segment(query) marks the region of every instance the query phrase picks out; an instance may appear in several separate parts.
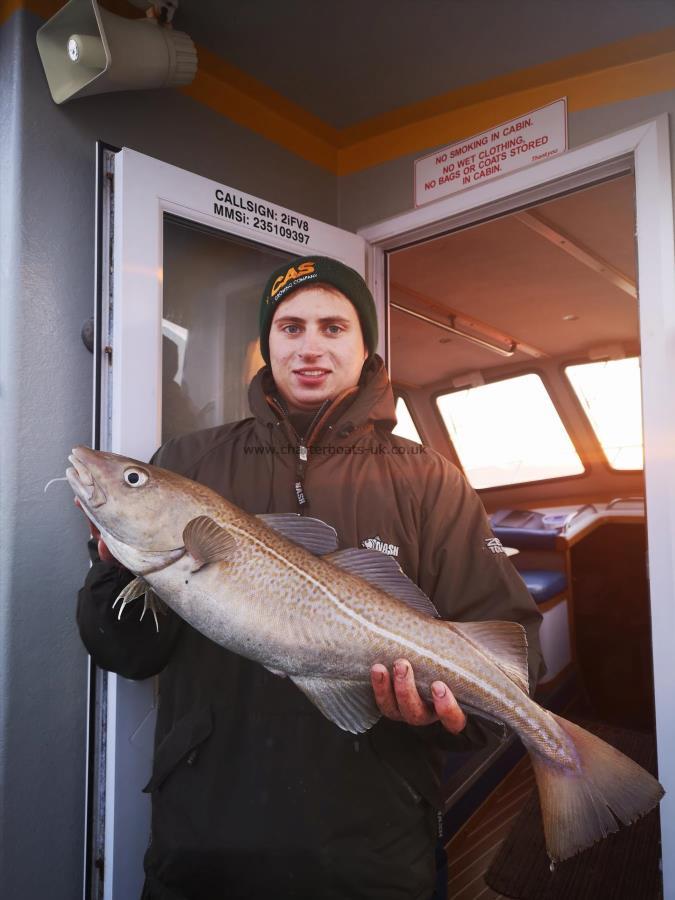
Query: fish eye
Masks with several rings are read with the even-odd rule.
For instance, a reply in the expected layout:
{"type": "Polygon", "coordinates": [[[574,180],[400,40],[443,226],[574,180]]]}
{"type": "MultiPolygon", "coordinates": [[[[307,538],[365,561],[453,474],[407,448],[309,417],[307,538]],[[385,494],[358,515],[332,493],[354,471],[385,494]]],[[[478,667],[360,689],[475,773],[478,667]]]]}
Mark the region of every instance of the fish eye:
{"type": "Polygon", "coordinates": [[[148,477],[147,473],[140,469],[133,468],[129,468],[124,471],[123,477],[126,483],[132,487],[138,487],[143,485],[148,481],[148,477]]]}

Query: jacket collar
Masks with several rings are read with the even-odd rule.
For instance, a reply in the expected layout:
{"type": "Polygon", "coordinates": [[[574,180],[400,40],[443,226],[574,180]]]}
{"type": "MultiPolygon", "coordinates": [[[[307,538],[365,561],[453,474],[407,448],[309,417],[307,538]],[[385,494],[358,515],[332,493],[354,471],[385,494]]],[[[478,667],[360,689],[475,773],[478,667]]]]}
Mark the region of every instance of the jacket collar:
{"type": "MultiPolygon", "coordinates": [[[[329,440],[334,436],[339,440],[346,438],[357,430],[362,431],[378,428],[389,432],[396,424],[394,397],[390,380],[382,359],[376,355],[365,362],[359,385],[344,392],[322,407],[316,421],[306,436],[308,445],[329,440]]],[[[267,428],[281,425],[287,438],[296,444],[297,438],[292,430],[284,407],[279,398],[270,368],[266,366],[259,370],[249,386],[249,406],[257,422],[267,428]]]]}

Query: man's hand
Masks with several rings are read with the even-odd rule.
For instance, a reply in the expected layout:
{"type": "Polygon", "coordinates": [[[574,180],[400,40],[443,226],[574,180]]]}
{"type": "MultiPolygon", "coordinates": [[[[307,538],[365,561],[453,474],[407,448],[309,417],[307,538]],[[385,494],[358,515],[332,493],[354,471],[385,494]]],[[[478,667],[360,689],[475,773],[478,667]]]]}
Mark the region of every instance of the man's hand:
{"type": "Polygon", "coordinates": [[[384,716],[416,726],[427,725],[439,720],[444,728],[455,735],[466,727],[467,719],[449,688],[443,682],[437,681],[431,684],[433,707],[425,702],[420,696],[417,690],[411,665],[406,659],[399,659],[393,665],[393,681],[386,667],[381,664],[375,664],[371,669],[371,680],[377,704],[384,716]]]}
{"type": "MultiPolygon", "coordinates": [[[[90,530],[91,536],[98,541],[98,546],[97,546],[99,557],[102,561],[115,564],[121,568],[122,564],[114,557],[103,540],[101,539],[100,532],[89,518],[85,514],[90,530]]],[[[77,507],[83,509],[78,498],[74,498],[74,502],[77,507]]]]}

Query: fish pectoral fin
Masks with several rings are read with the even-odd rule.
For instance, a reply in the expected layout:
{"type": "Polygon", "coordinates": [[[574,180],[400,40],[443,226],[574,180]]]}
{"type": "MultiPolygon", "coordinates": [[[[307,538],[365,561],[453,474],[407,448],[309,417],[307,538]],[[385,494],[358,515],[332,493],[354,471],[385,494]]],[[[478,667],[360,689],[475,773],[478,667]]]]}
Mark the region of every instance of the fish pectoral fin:
{"type": "Polygon", "coordinates": [[[305,517],[295,513],[286,514],[258,514],[257,518],[283,536],[318,556],[322,556],[332,552],[337,549],[337,533],[333,527],[319,519],[310,517],[305,517]]]}
{"type": "Polygon", "coordinates": [[[529,682],[526,631],[520,623],[498,620],[492,621],[464,622],[447,622],[447,626],[454,630],[475,647],[491,658],[498,668],[529,696],[529,682]]]}
{"type": "Polygon", "coordinates": [[[390,594],[417,611],[436,618],[440,618],[439,614],[432,602],[420,588],[407,577],[396,560],[392,557],[376,550],[349,548],[331,554],[325,557],[327,561],[350,573],[362,578],[374,586],[390,594]]]}
{"type": "Polygon", "coordinates": [[[223,528],[208,516],[199,516],[187,523],[183,533],[183,539],[186,550],[195,561],[191,571],[195,572],[210,563],[231,560],[237,547],[237,542],[230,532],[223,528]]]}
{"type": "Polygon", "coordinates": [[[364,732],[373,726],[382,715],[375,702],[373,691],[370,682],[360,682],[342,679],[291,676],[292,681],[325,716],[343,730],[356,734],[364,732]]]}

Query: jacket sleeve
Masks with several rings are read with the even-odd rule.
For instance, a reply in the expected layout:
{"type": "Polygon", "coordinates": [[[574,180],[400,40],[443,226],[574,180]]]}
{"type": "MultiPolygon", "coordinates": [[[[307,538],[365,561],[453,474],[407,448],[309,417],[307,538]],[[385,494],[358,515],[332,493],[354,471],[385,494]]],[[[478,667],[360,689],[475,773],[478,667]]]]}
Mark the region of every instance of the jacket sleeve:
{"type": "Polygon", "coordinates": [[[119,608],[113,609],[113,604],[120,592],[134,577],[130,571],[98,559],[96,539],[87,542],[92,564],[78,595],[77,622],[83,643],[98,666],[131,679],[144,679],[160,672],[168,662],[183,621],[167,607],[165,615],[159,614],[159,632],[150,613],[140,620],[143,604],[142,597],[133,601],[118,619],[119,608]]]}
{"type": "MultiPolygon", "coordinates": [[[[419,571],[420,586],[433,601],[443,618],[454,621],[508,620],[520,623],[525,629],[527,638],[529,681],[531,694],[545,670],[539,640],[539,628],[542,617],[521,578],[494,537],[485,511],[479,498],[456,467],[438,455],[433,453],[425,487],[422,514],[419,571]]],[[[460,743],[448,734],[447,749],[465,749],[484,745],[489,733],[499,734],[499,727],[479,717],[470,715],[460,743]]]]}

